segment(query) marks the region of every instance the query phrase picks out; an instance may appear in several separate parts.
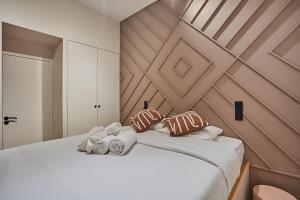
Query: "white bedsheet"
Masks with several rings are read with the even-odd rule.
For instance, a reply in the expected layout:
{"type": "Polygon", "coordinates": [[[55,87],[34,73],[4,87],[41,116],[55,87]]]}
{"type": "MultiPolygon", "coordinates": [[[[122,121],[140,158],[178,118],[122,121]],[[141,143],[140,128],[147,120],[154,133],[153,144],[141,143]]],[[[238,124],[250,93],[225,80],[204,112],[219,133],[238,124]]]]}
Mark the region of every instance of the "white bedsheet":
{"type": "Polygon", "coordinates": [[[220,170],[226,183],[227,193],[224,194],[225,198],[228,196],[236,180],[240,173],[240,167],[241,161],[238,154],[235,149],[229,148],[225,145],[213,141],[200,139],[199,137],[184,136],[180,137],[171,137],[167,134],[156,131],[149,131],[138,134],[138,143],[139,143],[153,147],[159,148],[170,151],[184,154],[198,158],[212,164],[220,170]]]}
{"type": "Polygon", "coordinates": [[[179,199],[191,200],[195,199],[214,200],[223,200],[227,194],[226,182],[222,173],[218,168],[204,161],[194,157],[161,149],[151,147],[140,144],[136,144],[130,152],[124,156],[119,157],[106,155],[87,154],[76,150],[77,145],[87,136],[82,135],[40,143],[18,147],[0,151],[0,200],[66,200],[70,199],[75,200],[88,200],[93,199],[116,200],[154,199],[158,200],[179,199]]]}

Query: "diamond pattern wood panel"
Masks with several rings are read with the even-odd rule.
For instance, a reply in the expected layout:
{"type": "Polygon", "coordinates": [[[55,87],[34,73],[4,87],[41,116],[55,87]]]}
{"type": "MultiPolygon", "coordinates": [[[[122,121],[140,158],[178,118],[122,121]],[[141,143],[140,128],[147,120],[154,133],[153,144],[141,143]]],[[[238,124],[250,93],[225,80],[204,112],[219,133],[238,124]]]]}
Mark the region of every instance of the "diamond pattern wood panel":
{"type": "Polygon", "coordinates": [[[299,55],[300,47],[300,0],[174,0],[161,0],[147,7],[121,23],[121,117],[122,123],[127,124],[130,116],[142,109],[144,100],[150,100],[150,106],[155,108],[167,115],[171,115],[193,109],[200,113],[209,122],[223,128],[225,135],[242,139],[246,148],[245,156],[251,163],[251,185],[259,183],[271,184],[287,190],[299,198],[300,194],[300,92],[300,59],[299,55]],[[242,100],[244,104],[244,121],[238,122],[234,120],[234,104],[235,100],[242,100]]]}

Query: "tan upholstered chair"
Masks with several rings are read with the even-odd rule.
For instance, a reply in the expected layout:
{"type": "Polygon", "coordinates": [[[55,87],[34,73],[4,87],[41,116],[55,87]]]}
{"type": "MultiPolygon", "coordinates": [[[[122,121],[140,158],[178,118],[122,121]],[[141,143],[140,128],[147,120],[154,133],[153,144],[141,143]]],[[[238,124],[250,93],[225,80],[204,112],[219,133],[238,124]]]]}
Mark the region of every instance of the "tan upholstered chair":
{"type": "Polygon", "coordinates": [[[295,197],[285,191],[275,187],[266,185],[256,185],[253,189],[253,200],[297,200],[295,197]]]}

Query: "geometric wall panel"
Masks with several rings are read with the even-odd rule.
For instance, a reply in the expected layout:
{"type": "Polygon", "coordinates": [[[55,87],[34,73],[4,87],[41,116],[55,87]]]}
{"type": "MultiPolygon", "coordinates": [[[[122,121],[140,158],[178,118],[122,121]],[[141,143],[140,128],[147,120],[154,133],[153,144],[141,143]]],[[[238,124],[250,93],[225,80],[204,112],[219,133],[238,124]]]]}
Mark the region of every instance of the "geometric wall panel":
{"type": "Polygon", "coordinates": [[[210,60],[198,51],[185,40],[183,38],[179,38],[178,42],[176,43],[174,47],[160,66],[158,70],[158,74],[169,84],[178,95],[180,98],[184,98],[187,93],[195,83],[205,72],[212,63],[210,60]]]}
{"type": "Polygon", "coordinates": [[[206,91],[220,75],[221,75],[231,66],[235,59],[232,55],[220,48],[216,45],[183,22],[179,22],[179,23],[152,64],[150,65],[149,69],[146,73],[147,76],[172,105],[177,112],[183,112],[190,109],[203,95],[206,91]],[[177,62],[183,59],[190,68],[183,77],[180,77],[173,69],[177,62]]]}
{"type": "Polygon", "coordinates": [[[167,115],[172,115],[194,109],[211,124],[221,127],[224,135],[241,139],[245,147],[245,159],[250,160],[250,186],[257,184],[271,184],[286,190],[300,199],[300,89],[300,0],[159,0],[125,20],[121,24],[121,122],[128,125],[128,118],[143,108],[144,100],[150,101],[150,106],[167,115]],[[244,121],[234,121],[234,102],[238,100],[244,101],[244,121]]]}
{"type": "Polygon", "coordinates": [[[187,73],[191,68],[192,65],[191,65],[188,60],[183,57],[180,57],[176,63],[173,67],[172,70],[182,79],[184,78],[187,73]]]}
{"type": "Polygon", "coordinates": [[[297,41],[300,40],[300,23],[298,23],[288,34],[284,36],[284,38],[279,41],[275,46],[269,54],[273,55],[279,59],[286,64],[294,68],[299,71],[300,71],[300,61],[299,57],[300,47],[300,42],[296,43],[293,41],[297,41]]]}

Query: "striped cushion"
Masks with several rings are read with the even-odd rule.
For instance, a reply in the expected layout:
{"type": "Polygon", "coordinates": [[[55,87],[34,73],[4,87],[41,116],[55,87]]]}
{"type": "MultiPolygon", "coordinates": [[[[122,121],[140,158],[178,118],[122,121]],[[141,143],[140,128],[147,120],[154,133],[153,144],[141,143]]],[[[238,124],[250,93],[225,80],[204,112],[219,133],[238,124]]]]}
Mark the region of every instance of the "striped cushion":
{"type": "Polygon", "coordinates": [[[139,112],[129,119],[132,124],[135,128],[137,132],[142,132],[148,129],[152,125],[160,121],[164,118],[164,115],[161,114],[157,111],[155,109],[149,108],[150,109],[146,109],[139,112]]]}
{"type": "Polygon", "coordinates": [[[196,112],[192,111],[188,111],[179,115],[173,116],[169,118],[165,118],[163,121],[170,131],[170,135],[173,136],[179,136],[186,135],[192,132],[194,132],[200,130],[205,127],[208,126],[208,122],[204,121],[196,112]]]}

